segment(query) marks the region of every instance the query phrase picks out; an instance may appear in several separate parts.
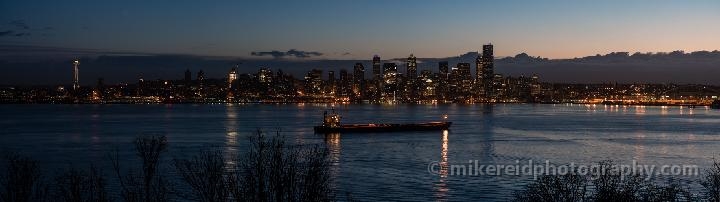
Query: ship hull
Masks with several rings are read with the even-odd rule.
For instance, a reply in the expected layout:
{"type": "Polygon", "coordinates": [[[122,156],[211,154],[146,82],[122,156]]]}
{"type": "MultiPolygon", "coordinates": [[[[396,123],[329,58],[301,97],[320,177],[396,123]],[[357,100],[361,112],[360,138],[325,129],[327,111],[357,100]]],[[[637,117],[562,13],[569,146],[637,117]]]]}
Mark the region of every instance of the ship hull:
{"type": "Polygon", "coordinates": [[[452,123],[453,122],[428,122],[430,123],[406,124],[350,124],[342,125],[338,127],[316,126],[314,128],[315,133],[369,133],[392,132],[415,131],[429,131],[448,130],[452,123]]]}

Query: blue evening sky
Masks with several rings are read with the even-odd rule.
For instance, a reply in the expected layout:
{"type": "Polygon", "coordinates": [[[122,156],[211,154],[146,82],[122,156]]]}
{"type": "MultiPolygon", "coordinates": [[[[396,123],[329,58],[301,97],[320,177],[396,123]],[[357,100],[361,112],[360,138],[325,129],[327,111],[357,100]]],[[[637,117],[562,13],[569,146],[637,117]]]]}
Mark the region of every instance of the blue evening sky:
{"type": "Polygon", "coordinates": [[[251,59],[251,52],[296,49],[302,51],[316,51],[324,54],[316,58],[338,59],[368,59],[375,53],[385,58],[406,56],[412,53],[419,57],[447,57],[481,49],[482,44],[493,42],[497,56],[508,56],[523,52],[533,55],[552,58],[569,58],[619,51],[639,52],[716,50],[720,48],[720,0],[679,1],[659,0],[592,1],[588,0],[566,1],[459,1],[345,0],[277,1],[113,1],[1,0],[0,5],[0,45],[19,45],[95,49],[99,50],[243,57],[251,59]]]}

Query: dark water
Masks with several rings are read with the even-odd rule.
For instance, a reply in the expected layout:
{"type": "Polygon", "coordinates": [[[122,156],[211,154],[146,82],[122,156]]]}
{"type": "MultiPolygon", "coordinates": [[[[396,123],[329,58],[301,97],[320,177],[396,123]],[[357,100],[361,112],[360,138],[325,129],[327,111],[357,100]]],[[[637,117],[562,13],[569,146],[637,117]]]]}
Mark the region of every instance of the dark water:
{"type": "MultiPolygon", "coordinates": [[[[334,185],[343,193],[349,191],[354,199],[375,201],[384,200],[464,200],[471,199],[502,200],[512,198],[512,193],[530,180],[533,176],[462,176],[428,173],[428,164],[434,162],[442,164],[467,164],[471,160],[478,160],[480,164],[514,164],[531,160],[538,162],[549,161],[555,164],[586,164],[609,159],[622,163],[636,162],[654,165],[693,164],[706,169],[712,162],[712,157],[720,155],[720,111],[706,108],[654,107],[587,105],[534,105],[528,104],[488,105],[346,105],[336,106],[345,123],[435,121],[445,113],[454,124],[448,132],[416,132],[385,134],[355,134],[313,135],[312,126],[319,123],[326,105],[302,104],[278,105],[0,105],[0,150],[18,151],[38,159],[50,169],[82,165],[91,162],[108,167],[107,153],[120,149],[121,158],[133,159],[131,140],[142,134],[165,134],[170,143],[169,157],[184,157],[210,147],[219,146],[231,154],[247,147],[246,137],[259,128],[269,131],[279,130],[293,144],[325,144],[330,148],[335,167],[332,172],[337,179],[334,185]]],[[[680,176],[692,183],[698,176],[680,176]]]]}

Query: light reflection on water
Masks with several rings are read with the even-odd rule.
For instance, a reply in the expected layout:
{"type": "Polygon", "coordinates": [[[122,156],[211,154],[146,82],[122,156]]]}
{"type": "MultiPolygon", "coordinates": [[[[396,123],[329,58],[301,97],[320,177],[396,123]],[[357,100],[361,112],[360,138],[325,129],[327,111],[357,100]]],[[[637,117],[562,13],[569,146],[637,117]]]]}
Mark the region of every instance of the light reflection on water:
{"type": "Polygon", "coordinates": [[[263,129],[271,135],[277,130],[293,144],[319,144],[328,146],[332,163],[333,187],[338,188],[340,194],[350,192],[355,199],[372,201],[396,199],[417,200],[506,200],[529,179],[524,177],[506,176],[452,176],[447,172],[450,164],[466,164],[470,160],[478,160],[480,164],[514,164],[516,160],[552,161],[557,164],[576,162],[586,163],[609,159],[626,163],[634,159],[645,164],[696,164],[704,168],[712,163],[712,158],[720,154],[720,111],[707,108],[559,104],[553,105],[514,104],[482,105],[335,105],[336,109],[347,123],[436,121],[446,113],[453,123],[450,131],[379,134],[340,134],[318,135],[313,133],[312,126],[318,124],[327,105],[323,104],[302,104],[272,105],[225,105],[1,105],[0,110],[6,114],[0,124],[0,148],[22,152],[37,158],[50,169],[65,166],[72,162],[95,162],[105,167],[106,153],[116,148],[121,148],[121,158],[134,159],[130,143],[138,134],[166,134],[170,143],[169,157],[193,155],[209,146],[220,146],[230,168],[236,155],[248,147],[247,138],[254,135],[255,129],[263,129]],[[427,163],[439,161],[441,173],[437,176],[427,172],[427,163]]]}
{"type": "Polygon", "coordinates": [[[446,181],[449,173],[448,172],[449,167],[448,158],[448,141],[449,131],[445,129],[442,134],[442,144],[440,160],[439,165],[439,171],[438,173],[439,181],[436,185],[436,193],[435,195],[438,200],[446,199],[448,190],[446,181]]]}

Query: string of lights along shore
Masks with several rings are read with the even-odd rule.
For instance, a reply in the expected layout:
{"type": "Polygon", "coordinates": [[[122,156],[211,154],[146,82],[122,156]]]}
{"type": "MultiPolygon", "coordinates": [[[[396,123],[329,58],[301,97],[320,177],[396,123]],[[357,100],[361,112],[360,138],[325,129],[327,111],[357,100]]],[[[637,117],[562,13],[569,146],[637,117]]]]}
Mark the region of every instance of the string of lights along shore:
{"type": "Polygon", "coordinates": [[[72,60],[72,87],[58,86],[54,89],[48,88],[5,88],[0,91],[0,103],[391,103],[428,103],[432,104],[443,103],[558,103],[672,105],[710,105],[717,96],[717,91],[712,86],[659,84],[561,84],[541,82],[538,75],[512,77],[495,73],[493,44],[485,44],[475,60],[475,76],[471,71],[471,64],[461,60],[452,66],[448,61],[440,61],[437,65],[437,71],[426,69],[418,72],[418,58],[411,53],[404,62],[397,63],[397,58],[383,61],[379,55],[374,55],[370,63],[372,67],[370,77],[366,78],[366,70],[363,62],[356,62],[352,67],[352,72],[348,72],[345,68],[340,68],[337,78],[335,70],[328,70],[326,76],[323,69],[313,69],[307,72],[304,77],[298,78],[279,69],[275,71],[268,67],[262,67],[255,72],[241,73],[237,64],[231,67],[225,78],[207,78],[202,70],[198,71],[194,79],[191,69],[185,69],[184,79],[163,79],[147,80],[141,77],[135,82],[106,85],[101,77],[94,86],[79,86],[79,70],[80,60],[72,60]],[[405,65],[404,73],[398,70],[399,65],[405,65]]]}

